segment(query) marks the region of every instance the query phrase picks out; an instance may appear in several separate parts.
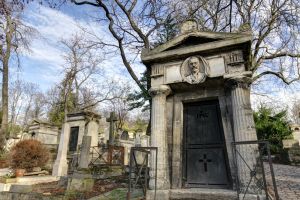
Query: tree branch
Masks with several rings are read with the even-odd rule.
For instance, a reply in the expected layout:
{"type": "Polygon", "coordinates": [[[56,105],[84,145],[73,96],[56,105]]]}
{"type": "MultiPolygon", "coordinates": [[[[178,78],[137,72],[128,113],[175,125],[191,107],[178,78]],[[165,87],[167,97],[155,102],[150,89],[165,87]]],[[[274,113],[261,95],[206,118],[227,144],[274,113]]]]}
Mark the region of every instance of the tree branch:
{"type": "Polygon", "coordinates": [[[295,54],[287,52],[280,52],[282,53],[278,53],[266,56],[262,56],[261,59],[265,60],[269,60],[281,57],[287,57],[296,58],[300,58],[300,54],[295,54]]]}
{"type": "Polygon", "coordinates": [[[299,76],[296,78],[289,80],[285,77],[284,76],[282,72],[281,72],[265,71],[256,76],[252,78],[252,82],[253,82],[262,77],[263,76],[268,75],[272,75],[277,77],[282,80],[285,84],[289,85],[296,81],[300,80],[300,76],[299,76]]]}

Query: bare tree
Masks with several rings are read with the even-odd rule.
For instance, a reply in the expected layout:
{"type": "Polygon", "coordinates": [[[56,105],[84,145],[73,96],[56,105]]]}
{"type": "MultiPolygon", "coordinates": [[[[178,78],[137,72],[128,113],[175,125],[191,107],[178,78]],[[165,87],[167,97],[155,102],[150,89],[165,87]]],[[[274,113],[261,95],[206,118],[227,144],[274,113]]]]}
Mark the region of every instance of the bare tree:
{"type": "Polygon", "coordinates": [[[9,93],[9,111],[10,119],[9,124],[12,126],[19,125],[24,129],[33,118],[37,119],[41,117],[43,108],[45,104],[45,100],[43,94],[39,89],[38,85],[28,82],[24,82],[26,81],[18,79],[10,84],[9,93]]]}
{"type": "Polygon", "coordinates": [[[118,0],[108,1],[74,1],[73,2],[78,5],[90,5],[99,8],[105,17],[100,19],[108,22],[108,29],[115,40],[111,43],[100,41],[100,44],[104,44],[110,47],[114,47],[118,49],[125,67],[130,75],[139,87],[146,97],[148,96],[147,87],[140,80],[134,70],[134,63],[136,56],[129,56],[133,52],[137,55],[141,54],[142,49],[149,50],[151,49],[151,38],[155,33],[155,32],[166,20],[165,14],[170,16],[172,12],[168,6],[168,2],[162,0],[152,1],[148,0],[141,4],[138,3],[137,0],[129,1],[131,0],[123,1],[118,0]]]}
{"type": "Polygon", "coordinates": [[[178,11],[176,17],[181,19],[191,17],[197,19],[202,30],[231,32],[232,31],[249,31],[253,34],[252,49],[250,56],[250,70],[254,72],[253,77],[254,82],[266,75],[271,75],[277,77],[286,84],[290,84],[300,79],[299,59],[300,57],[299,40],[300,20],[300,2],[296,0],[250,0],[235,0],[227,1],[223,0],[211,1],[200,1],[192,0],[190,1],[176,1],[176,6],[178,11]],[[181,8],[188,8],[187,11],[181,8]]]}
{"type": "Polygon", "coordinates": [[[10,119],[9,123],[12,124],[16,124],[17,119],[19,114],[22,107],[20,104],[22,104],[22,99],[24,95],[24,90],[23,86],[24,82],[20,80],[17,80],[13,82],[10,87],[9,93],[10,115],[10,119]]]}
{"type": "Polygon", "coordinates": [[[102,63],[104,59],[104,57],[100,55],[104,52],[98,50],[98,45],[89,42],[83,33],[75,34],[71,39],[61,41],[66,50],[64,57],[65,61],[64,73],[64,77],[61,83],[56,86],[57,89],[52,89],[48,96],[52,96],[50,104],[49,118],[53,123],[61,124],[67,113],[74,111],[86,110],[95,111],[98,104],[107,101],[111,101],[117,97],[114,91],[116,90],[116,83],[107,79],[103,71],[102,63]]]}
{"type": "MultiPolygon", "coordinates": [[[[108,22],[108,28],[116,42],[109,43],[108,45],[118,48],[125,67],[131,76],[143,92],[147,94],[147,89],[140,81],[134,71],[133,59],[131,55],[132,52],[139,54],[143,48],[145,51],[150,50],[157,39],[160,32],[167,25],[180,23],[187,19],[193,18],[197,20],[202,30],[222,32],[243,31],[247,30],[252,31],[253,35],[252,47],[250,65],[250,70],[254,72],[253,78],[253,82],[266,75],[271,75],[277,77],[287,85],[299,80],[299,55],[300,2],[296,0],[230,0],[219,0],[215,1],[209,0],[200,1],[196,0],[185,1],[175,0],[161,0],[153,1],[147,0],[142,3],[136,0],[114,0],[110,1],[94,0],[71,0],[77,5],[88,5],[99,8],[99,11],[105,15],[101,19],[108,22]]],[[[177,28],[178,26],[170,27],[177,28]]]]}
{"type": "Polygon", "coordinates": [[[34,30],[23,23],[21,19],[24,4],[20,1],[1,0],[0,7],[0,58],[2,77],[2,120],[0,132],[0,147],[2,150],[4,143],[4,138],[7,133],[8,127],[8,100],[9,66],[11,59],[16,57],[18,61],[18,54],[22,51],[20,50],[28,49],[29,45],[29,42],[34,34],[34,30]]]}
{"type": "Polygon", "coordinates": [[[24,128],[34,119],[39,119],[43,118],[45,113],[44,114],[46,99],[45,94],[41,92],[37,85],[31,83],[27,83],[25,86],[24,90],[26,95],[26,102],[23,109],[23,120],[22,127],[24,128]]]}
{"type": "Polygon", "coordinates": [[[112,112],[112,111],[116,113],[118,121],[115,123],[117,130],[120,129],[124,128],[125,123],[128,122],[129,112],[129,108],[127,100],[129,94],[131,89],[129,85],[124,83],[117,85],[116,86],[113,91],[113,95],[115,98],[110,100],[107,104],[106,109],[106,113],[112,112]]]}

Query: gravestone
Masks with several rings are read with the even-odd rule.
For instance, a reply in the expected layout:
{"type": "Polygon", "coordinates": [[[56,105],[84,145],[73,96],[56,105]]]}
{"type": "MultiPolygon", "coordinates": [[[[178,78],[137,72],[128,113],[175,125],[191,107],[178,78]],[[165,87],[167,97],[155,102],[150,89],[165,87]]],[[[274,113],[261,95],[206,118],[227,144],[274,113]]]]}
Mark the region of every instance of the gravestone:
{"type": "Polygon", "coordinates": [[[86,134],[83,138],[80,153],[78,168],[74,171],[72,175],[68,177],[68,181],[67,190],[72,191],[76,190],[77,191],[91,191],[93,188],[95,180],[93,178],[89,168],[88,167],[90,160],[90,153],[91,141],[92,137],[90,136],[86,136],[86,134]]]}
{"type": "Polygon", "coordinates": [[[129,165],[130,150],[134,145],[134,141],[133,139],[129,137],[129,135],[128,131],[123,131],[120,137],[119,144],[120,146],[124,147],[124,165],[129,165]]]}
{"type": "MultiPolygon", "coordinates": [[[[151,124],[151,139],[150,146],[158,148],[157,169],[157,183],[155,179],[155,172],[156,160],[153,153],[150,160],[150,175],[149,190],[147,194],[147,199],[153,199],[155,181],[157,185],[156,199],[168,199],[180,194],[176,199],[192,195],[194,199],[201,199],[201,191],[196,188],[219,188],[223,190],[214,190],[219,194],[225,190],[234,197],[237,189],[236,184],[237,180],[242,191],[246,190],[251,174],[247,167],[240,158],[236,160],[236,168],[233,152],[233,142],[250,141],[257,140],[250,100],[250,85],[252,73],[248,65],[252,38],[250,33],[220,33],[199,31],[197,23],[193,19],[183,24],[180,34],[173,39],[151,50],[143,50],[142,55],[142,61],[151,71],[151,87],[149,92],[152,97],[151,124]]],[[[240,154],[248,163],[250,167],[256,166],[257,147],[252,145],[238,149],[240,154]]],[[[246,197],[257,199],[256,195],[251,195],[246,197]]],[[[248,190],[252,194],[252,187],[253,182],[248,190]]],[[[220,199],[219,196],[209,199],[220,199]]]]}
{"type": "Polygon", "coordinates": [[[128,131],[123,131],[120,137],[121,140],[129,140],[129,136],[128,131]]]}
{"type": "Polygon", "coordinates": [[[115,133],[114,135],[115,122],[118,121],[116,115],[115,117],[115,113],[113,112],[111,112],[110,115],[110,117],[105,120],[110,123],[109,136],[109,145],[114,145],[115,133]]]}

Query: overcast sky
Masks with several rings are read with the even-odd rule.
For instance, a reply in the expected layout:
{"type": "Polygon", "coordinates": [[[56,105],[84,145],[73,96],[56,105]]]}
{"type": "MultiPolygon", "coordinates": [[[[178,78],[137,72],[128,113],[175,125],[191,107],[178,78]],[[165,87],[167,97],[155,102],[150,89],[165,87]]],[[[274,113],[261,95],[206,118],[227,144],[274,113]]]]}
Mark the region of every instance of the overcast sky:
{"type": "MultiPolygon", "coordinates": [[[[63,53],[63,49],[59,42],[60,40],[69,38],[80,31],[79,26],[89,30],[97,34],[102,38],[106,40],[112,40],[110,35],[107,31],[106,25],[95,21],[93,16],[97,15],[97,11],[93,7],[67,5],[59,10],[55,10],[38,4],[33,3],[28,6],[24,13],[25,21],[39,31],[40,36],[31,42],[31,52],[26,54],[21,57],[21,68],[13,67],[11,71],[13,78],[20,77],[26,81],[35,83],[39,85],[44,92],[48,89],[55,83],[58,83],[62,78],[62,74],[64,62],[62,57],[63,53]]],[[[294,101],[300,97],[300,88],[298,83],[291,86],[286,86],[276,79],[269,79],[262,82],[259,87],[255,87],[255,93],[265,94],[263,95],[252,95],[252,103],[255,108],[261,102],[268,102],[278,107],[284,107],[291,106],[294,101]]],[[[126,70],[118,56],[107,58],[103,65],[108,78],[119,80],[130,81],[133,87],[136,87],[126,70]]],[[[134,69],[138,75],[145,70],[144,66],[140,64],[134,69]]]]}

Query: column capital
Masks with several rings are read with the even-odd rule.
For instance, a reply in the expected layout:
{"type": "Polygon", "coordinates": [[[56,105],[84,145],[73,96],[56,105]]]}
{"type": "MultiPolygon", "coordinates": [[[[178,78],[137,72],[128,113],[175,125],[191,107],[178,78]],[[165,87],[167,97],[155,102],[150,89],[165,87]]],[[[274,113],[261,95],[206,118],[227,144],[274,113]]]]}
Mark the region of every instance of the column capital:
{"type": "Polygon", "coordinates": [[[249,88],[249,87],[252,82],[252,77],[251,79],[252,73],[253,72],[247,72],[249,71],[238,74],[232,75],[230,75],[224,76],[225,80],[225,83],[228,88],[249,88]]]}
{"type": "Polygon", "coordinates": [[[170,94],[171,92],[171,88],[167,85],[162,85],[158,86],[155,86],[150,88],[149,92],[150,96],[155,97],[153,96],[160,95],[166,95],[166,96],[170,94]]]}

